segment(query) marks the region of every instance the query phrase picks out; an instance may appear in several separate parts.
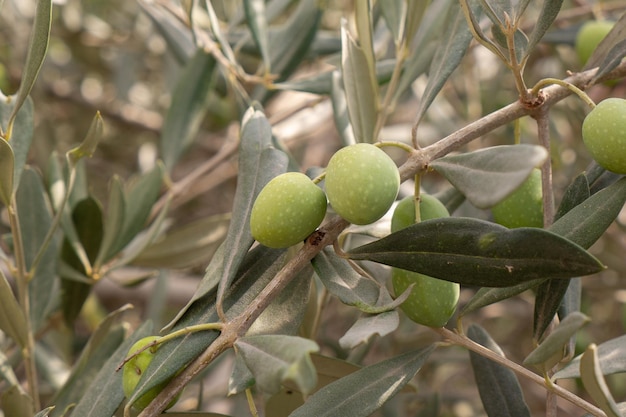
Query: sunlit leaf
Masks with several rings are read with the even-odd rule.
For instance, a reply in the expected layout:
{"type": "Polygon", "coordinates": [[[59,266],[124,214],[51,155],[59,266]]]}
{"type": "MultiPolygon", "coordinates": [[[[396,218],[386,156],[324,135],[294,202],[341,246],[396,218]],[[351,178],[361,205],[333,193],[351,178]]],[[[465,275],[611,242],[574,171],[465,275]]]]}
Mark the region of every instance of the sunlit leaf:
{"type": "Polygon", "coordinates": [[[355,248],[347,253],[350,258],[356,260],[368,260],[428,275],[437,278],[469,285],[492,287],[506,287],[541,278],[568,278],[596,273],[604,269],[601,263],[584,249],[569,240],[543,229],[533,228],[508,229],[493,223],[471,218],[451,217],[424,221],[406,228],[377,241],[355,248]]]}
{"type": "MultiPolygon", "coordinates": [[[[597,348],[597,355],[601,370],[604,375],[626,372],[626,334],[618,337],[608,340],[600,344],[597,348]]],[[[580,368],[581,354],[567,364],[564,368],[560,370],[554,375],[554,379],[580,378],[580,368]]]]}
{"type": "Polygon", "coordinates": [[[269,394],[274,394],[280,390],[280,385],[285,381],[289,380],[296,383],[301,392],[308,394],[317,386],[317,375],[310,357],[310,353],[319,351],[319,346],[311,340],[294,336],[276,335],[259,335],[239,338],[235,343],[236,350],[242,357],[255,378],[257,388],[269,394]]]}
{"type": "Polygon", "coordinates": [[[524,365],[533,365],[544,372],[548,371],[563,359],[565,345],[569,343],[570,338],[574,336],[581,328],[590,321],[590,318],[579,312],[574,312],[563,319],[546,337],[524,360],[524,365]]]}
{"type": "Polygon", "coordinates": [[[358,319],[339,340],[340,346],[344,349],[349,350],[361,344],[366,342],[375,335],[382,337],[396,330],[399,324],[399,315],[397,311],[389,311],[378,314],[367,316],[358,319]]]}
{"type": "Polygon", "coordinates": [[[312,261],[313,266],[318,276],[329,292],[337,297],[344,303],[348,305],[354,306],[365,312],[373,314],[391,310],[397,307],[397,303],[394,303],[387,290],[376,281],[370,278],[363,276],[353,269],[346,260],[336,255],[334,251],[329,248],[324,248],[312,261]],[[387,295],[381,300],[381,294],[387,295]],[[384,301],[381,305],[379,301],[384,301]]]}
{"type": "Polygon", "coordinates": [[[71,166],[75,165],[77,161],[85,157],[91,157],[95,151],[99,142],[102,138],[104,133],[104,122],[99,112],[97,112],[83,141],[76,147],[67,152],[67,157],[70,162],[71,166]]]}
{"type": "Polygon", "coordinates": [[[8,207],[12,198],[13,193],[14,159],[13,151],[9,143],[2,138],[0,138],[0,200],[4,205],[8,207]]]}
{"type": "Polygon", "coordinates": [[[342,58],[341,62],[342,76],[348,112],[356,141],[370,143],[378,140],[374,136],[374,131],[378,114],[378,90],[375,76],[370,69],[367,55],[351,36],[347,27],[347,21],[342,26],[342,58]]]}
{"type": "Polygon", "coordinates": [[[19,305],[7,280],[1,269],[0,271],[0,329],[15,341],[20,347],[26,347],[28,338],[27,331],[28,326],[23,312],[19,305]]]}
{"type": "Polygon", "coordinates": [[[430,166],[445,177],[460,191],[464,194],[471,203],[480,208],[489,208],[501,201],[517,189],[528,177],[535,167],[541,166],[548,156],[544,147],[532,145],[521,144],[519,145],[504,145],[485,148],[477,151],[445,156],[431,162],[430,166]]]}
{"type": "Polygon", "coordinates": [[[308,417],[312,416],[321,417],[339,416],[348,417],[368,417],[397,393],[414,377],[435,347],[432,345],[423,349],[409,352],[385,360],[376,364],[363,368],[324,387],[308,398],[306,402],[292,413],[289,417],[308,417]]]}
{"type": "Polygon", "coordinates": [[[270,123],[262,112],[251,107],[245,114],[242,121],[239,157],[239,170],[230,226],[225,241],[225,252],[224,263],[218,291],[218,304],[222,300],[236,273],[239,265],[253,242],[249,225],[250,214],[255,200],[262,188],[273,178],[286,171],[288,160],[286,154],[272,147],[272,133],[270,123]]]}
{"type": "Polygon", "coordinates": [[[621,417],[622,415],[608,387],[601,371],[597,353],[597,346],[594,344],[590,344],[581,357],[580,365],[581,379],[586,390],[598,406],[601,409],[606,413],[607,417],[621,417]]]}
{"type": "MultiPolygon", "coordinates": [[[[517,377],[513,371],[477,353],[470,351],[470,357],[472,368],[477,386],[485,411],[489,417],[517,417],[530,416],[530,412],[527,406],[517,377]]],[[[470,339],[503,357],[505,357],[501,349],[485,330],[477,324],[473,324],[467,329],[467,334],[470,339]]]]}

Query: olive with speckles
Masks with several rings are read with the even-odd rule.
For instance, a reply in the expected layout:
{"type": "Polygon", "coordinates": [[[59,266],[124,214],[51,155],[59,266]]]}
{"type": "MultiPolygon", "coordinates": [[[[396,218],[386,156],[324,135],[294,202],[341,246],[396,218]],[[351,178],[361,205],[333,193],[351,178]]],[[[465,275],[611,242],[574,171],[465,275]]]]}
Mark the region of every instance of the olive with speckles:
{"type": "MultiPolygon", "coordinates": [[[[123,365],[123,390],[127,399],[131,398],[137,385],[146,369],[152,361],[154,355],[158,348],[158,344],[148,348],[132,358],[123,365]]],[[[149,390],[135,401],[132,406],[135,409],[140,411],[146,408],[150,403],[165,387],[169,383],[168,379],[149,390]]],[[[148,336],[137,341],[128,351],[128,356],[154,342],[160,338],[157,336],[148,336]]],[[[180,393],[168,404],[167,408],[170,408],[179,400],[180,393]]]]}
{"type": "Polygon", "coordinates": [[[619,98],[607,98],[599,103],[585,118],[582,125],[582,136],[586,147],[594,160],[601,166],[610,171],[620,174],[626,174],[626,100],[619,98]]]}
{"type": "Polygon", "coordinates": [[[342,148],[331,157],[326,170],[325,179],[325,187],[329,202],[335,212],[351,223],[359,225],[364,225],[372,223],[380,219],[389,209],[395,200],[399,191],[400,179],[398,169],[394,162],[383,150],[371,144],[361,143],[342,148]]]}
{"type": "Polygon", "coordinates": [[[521,186],[499,203],[492,207],[492,212],[495,222],[508,228],[531,227],[543,228],[543,201],[541,179],[541,171],[537,168],[535,168],[521,186]]]}
{"type": "MultiPolygon", "coordinates": [[[[408,298],[400,307],[408,318],[417,323],[432,327],[441,327],[445,325],[455,312],[459,297],[460,287],[458,283],[438,279],[423,274],[392,267],[392,286],[397,297],[401,294],[412,284],[414,285],[408,298]]],[[[404,199],[399,203],[393,213],[391,231],[395,232],[416,223],[414,200],[412,196],[404,199]]],[[[444,205],[432,195],[422,194],[420,204],[420,215],[422,221],[450,216],[444,205]]]]}
{"type": "Polygon", "coordinates": [[[295,172],[288,172],[280,175],[269,181],[256,198],[251,212],[250,227],[253,238],[263,245],[274,248],[286,248],[304,240],[320,225],[325,215],[327,207],[326,195],[311,179],[304,174],[295,172]]]}

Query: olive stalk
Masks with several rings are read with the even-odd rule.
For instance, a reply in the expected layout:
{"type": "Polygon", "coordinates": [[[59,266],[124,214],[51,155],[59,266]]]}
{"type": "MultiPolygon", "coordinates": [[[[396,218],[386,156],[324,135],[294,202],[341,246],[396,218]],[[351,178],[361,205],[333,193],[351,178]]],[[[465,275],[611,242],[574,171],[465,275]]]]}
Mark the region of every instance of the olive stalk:
{"type": "MultiPolygon", "coordinates": [[[[349,223],[338,216],[334,216],[309,238],[299,251],[261,292],[240,315],[223,324],[222,332],[206,350],[170,381],[166,388],[137,417],[150,417],[157,416],[191,379],[222,353],[233,346],[237,339],[245,333],[259,316],[304,267],[325,247],[332,244],[349,223]]],[[[443,156],[459,148],[493,130],[524,116],[530,115],[538,110],[517,101],[491,113],[425,148],[411,152],[407,160],[399,169],[401,182],[413,178],[415,174],[427,168],[430,161],[443,156]]],[[[571,95],[571,89],[558,85],[551,85],[541,92],[542,101],[538,106],[550,106],[571,95]]],[[[574,74],[564,80],[570,84],[588,87],[597,69],[574,74]]],[[[566,390],[559,387],[555,389],[565,398],[594,410],[598,416],[605,416],[602,412],[566,390]]],[[[531,379],[543,386],[547,386],[544,380],[531,372],[509,360],[505,360],[505,366],[515,367],[526,375],[535,375],[531,379]]],[[[614,70],[598,81],[626,75],[626,63],[622,63],[614,70]]],[[[478,352],[487,355],[496,355],[478,344],[478,352]]]]}

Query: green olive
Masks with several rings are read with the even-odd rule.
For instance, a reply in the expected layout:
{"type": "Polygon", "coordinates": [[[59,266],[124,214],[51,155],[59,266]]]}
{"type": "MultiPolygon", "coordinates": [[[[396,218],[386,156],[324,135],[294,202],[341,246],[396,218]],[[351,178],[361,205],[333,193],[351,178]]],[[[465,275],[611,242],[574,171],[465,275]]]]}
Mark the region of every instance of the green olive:
{"type": "Polygon", "coordinates": [[[495,222],[509,228],[528,227],[543,227],[543,201],[541,179],[541,171],[536,167],[523,184],[510,195],[492,208],[492,212],[495,222]]]}
{"type": "Polygon", "coordinates": [[[626,100],[619,98],[609,98],[600,102],[586,117],[583,122],[582,129],[582,136],[586,147],[594,160],[601,166],[610,171],[620,174],[626,174],[626,100]]]}
{"type": "MultiPolygon", "coordinates": [[[[459,297],[460,287],[458,283],[437,279],[423,274],[392,267],[392,283],[395,294],[399,296],[412,284],[414,285],[408,298],[401,306],[404,313],[414,322],[431,327],[441,327],[445,325],[455,312],[459,297]]],[[[395,232],[415,223],[415,206],[413,197],[409,197],[402,200],[397,206],[393,213],[391,231],[395,232]]],[[[420,214],[421,220],[428,220],[449,216],[447,209],[441,202],[431,195],[424,194],[420,195],[420,214]]]]}
{"type": "MultiPolygon", "coordinates": [[[[157,344],[148,348],[126,362],[123,367],[123,389],[125,396],[129,399],[132,395],[144,372],[148,367],[152,360],[158,348],[157,344]]],[[[152,388],[140,397],[133,403],[132,407],[139,411],[147,407],[150,403],[165,387],[169,383],[169,379],[152,388]]],[[[157,336],[148,336],[137,341],[128,351],[128,356],[139,350],[160,338],[157,336]]],[[[177,397],[168,404],[167,408],[171,408],[179,398],[177,397]]]]}
{"type": "Polygon", "coordinates": [[[327,166],[325,180],[325,187],[329,202],[336,213],[351,223],[361,225],[373,223],[382,217],[389,209],[395,200],[399,191],[400,179],[397,167],[392,159],[381,149],[371,144],[360,143],[343,148],[332,156],[327,166]]]}
{"type": "Polygon", "coordinates": [[[593,20],[584,23],[577,34],[575,41],[575,49],[580,62],[584,65],[588,61],[592,54],[599,44],[606,36],[614,26],[614,22],[602,20],[593,20]]]}
{"type": "Polygon", "coordinates": [[[310,235],[321,223],[326,213],[327,203],[326,194],[308,177],[303,173],[289,172],[278,176],[273,179],[262,189],[254,203],[251,213],[250,224],[252,236],[263,245],[274,248],[285,248],[302,241],[310,235]]]}

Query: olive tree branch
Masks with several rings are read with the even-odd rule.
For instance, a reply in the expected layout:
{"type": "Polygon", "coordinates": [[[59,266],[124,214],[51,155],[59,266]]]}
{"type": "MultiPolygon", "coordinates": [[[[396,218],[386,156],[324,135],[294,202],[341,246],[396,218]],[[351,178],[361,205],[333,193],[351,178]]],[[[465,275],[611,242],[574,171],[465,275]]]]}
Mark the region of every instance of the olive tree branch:
{"type": "MultiPolygon", "coordinates": [[[[167,386],[138,417],[156,417],[182,389],[196,375],[223,352],[232,347],[238,338],[245,334],[256,319],[305,266],[325,247],[332,244],[349,223],[336,215],[309,237],[303,247],[283,268],[240,315],[225,323],[220,334],[209,347],[174,378],[170,382],[167,386]]],[[[415,174],[426,169],[431,161],[459,148],[487,133],[521,117],[533,114],[538,109],[526,106],[518,100],[508,106],[489,114],[429,146],[418,150],[413,150],[404,164],[399,167],[400,176],[402,181],[413,178],[415,174]]],[[[542,106],[550,106],[570,95],[573,91],[558,85],[551,85],[542,91],[542,106]]],[[[569,83],[586,88],[596,73],[595,69],[572,75],[566,79],[569,83]]],[[[626,62],[604,78],[626,76],[626,62]]],[[[558,386],[557,391],[572,401],[584,401],[558,386]]],[[[520,366],[509,361],[508,365],[515,365],[529,373],[533,373],[520,366]]]]}
{"type": "Polygon", "coordinates": [[[593,415],[599,417],[606,417],[606,414],[600,409],[562,387],[520,365],[493,351],[477,343],[465,336],[445,328],[433,329],[451,343],[462,346],[491,360],[538,384],[543,386],[550,392],[552,392],[593,415]]]}

